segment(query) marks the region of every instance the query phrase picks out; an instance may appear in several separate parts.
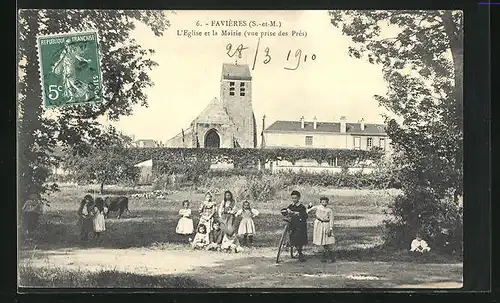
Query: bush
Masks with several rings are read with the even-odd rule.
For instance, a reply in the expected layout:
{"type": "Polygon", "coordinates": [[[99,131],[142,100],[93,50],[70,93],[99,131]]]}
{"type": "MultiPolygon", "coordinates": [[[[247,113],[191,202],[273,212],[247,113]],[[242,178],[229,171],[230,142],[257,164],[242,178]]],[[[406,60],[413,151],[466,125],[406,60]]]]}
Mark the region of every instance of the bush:
{"type": "Polygon", "coordinates": [[[428,242],[432,250],[449,254],[462,254],[462,245],[463,215],[462,208],[457,205],[451,199],[439,199],[430,189],[421,187],[416,187],[397,197],[394,202],[389,208],[389,214],[391,214],[393,219],[384,221],[387,231],[385,240],[388,245],[406,249],[410,247],[411,240],[415,237],[415,232],[420,232],[425,240],[428,242]]]}
{"type": "Polygon", "coordinates": [[[276,176],[282,179],[285,186],[302,185],[300,184],[308,185],[329,187],[342,188],[357,188],[376,189],[397,188],[399,187],[395,179],[386,173],[377,171],[367,174],[359,172],[355,173],[349,173],[345,171],[338,173],[320,172],[322,173],[311,173],[302,171],[300,172],[281,172],[276,174],[276,176]]]}
{"type": "Polygon", "coordinates": [[[170,176],[171,174],[182,175],[188,181],[194,182],[198,182],[200,177],[208,172],[210,168],[210,162],[206,160],[202,159],[190,159],[180,163],[168,161],[154,161],[154,171],[157,176],[166,175],[170,176]]]}

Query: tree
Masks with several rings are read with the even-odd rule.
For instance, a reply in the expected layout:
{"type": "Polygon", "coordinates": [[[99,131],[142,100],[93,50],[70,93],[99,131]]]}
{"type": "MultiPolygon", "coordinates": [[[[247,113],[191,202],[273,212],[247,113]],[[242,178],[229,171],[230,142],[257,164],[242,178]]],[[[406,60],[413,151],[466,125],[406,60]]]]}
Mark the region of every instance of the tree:
{"type": "MultiPolygon", "coordinates": [[[[348,52],[353,57],[367,60],[371,63],[380,65],[389,90],[385,96],[374,96],[380,104],[403,120],[399,124],[395,118],[386,117],[387,129],[395,154],[394,161],[398,168],[404,194],[398,205],[409,205],[407,211],[418,215],[419,200],[425,192],[426,198],[438,205],[443,199],[449,199],[457,204],[462,192],[463,171],[462,167],[463,133],[463,19],[462,11],[402,11],[330,11],[331,21],[334,26],[342,29],[343,33],[351,38],[353,45],[349,47],[348,52]],[[388,36],[384,25],[394,28],[397,34],[388,36]]],[[[411,229],[422,228],[423,219],[400,219],[402,224],[411,229]]],[[[436,205],[436,212],[445,211],[449,208],[436,205]]],[[[430,203],[423,203],[428,207],[430,203]]]]}
{"type": "Polygon", "coordinates": [[[147,106],[147,99],[143,89],[154,85],[147,73],[156,65],[150,58],[154,51],[142,48],[130,35],[137,21],[146,24],[159,37],[169,25],[163,12],[159,11],[116,10],[47,10],[21,10],[18,17],[19,25],[18,61],[20,74],[19,81],[18,110],[18,163],[19,175],[18,184],[20,201],[25,201],[27,194],[31,192],[42,193],[51,189],[45,183],[49,172],[47,168],[57,164],[60,159],[53,155],[53,149],[57,144],[82,155],[91,151],[87,147],[102,144],[112,136],[104,131],[96,119],[102,115],[113,121],[124,115],[130,115],[134,105],[147,106]],[[103,96],[104,102],[100,104],[65,107],[52,111],[49,116],[42,106],[40,81],[36,44],[36,35],[84,30],[97,29],[100,38],[101,66],[103,77],[103,96]]]}
{"type": "MultiPolygon", "coordinates": [[[[128,152],[126,145],[127,141],[126,136],[118,134],[115,139],[108,142],[107,145],[102,145],[97,147],[89,146],[85,155],[69,153],[65,159],[63,167],[69,171],[73,178],[78,181],[97,182],[100,186],[100,193],[103,194],[104,190],[104,185],[109,184],[114,184],[118,182],[133,181],[137,179],[138,175],[138,168],[134,166],[135,162],[128,152]]],[[[114,129],[109,129],[108,133],[115,133],[114,129]]]]}

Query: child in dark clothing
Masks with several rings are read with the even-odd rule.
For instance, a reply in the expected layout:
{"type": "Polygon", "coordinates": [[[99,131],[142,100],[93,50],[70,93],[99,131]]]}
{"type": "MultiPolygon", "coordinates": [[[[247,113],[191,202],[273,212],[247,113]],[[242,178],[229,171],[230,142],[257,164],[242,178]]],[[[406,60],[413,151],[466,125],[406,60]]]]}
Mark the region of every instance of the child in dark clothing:
{"type": "Polygon", "coordinates": [[[218,221],[214,221],[213,225],[213,229],[210,231],[209,236],[209,245],[205,248],[208,250],[215,250],[219,251],[221,246],[224,234],[224,233],[220,227],[220,223],[218,221]]]}
{"type": "Polygon", "coordinates": [[[88,234],[93,231],[93,225],[92,212],[94,201],[91,195],[86,195],[81,202],[77,213],[79,217],[78,223],[80,227],[80,239],[84,241],[88,240],[88,234]]]}
{"type": "Polygon", "coordinates": [[[291,194],[292,203],[288,207],[281,210],[283,215],[291,217],[290,230],[290,244],[295,247],[296,247],[299,255],[299,261],[303,262],[306,260],[303,251],[303,246],[307,245],[308,240],[307,233],[307,222],[308,216],[306,207],[299,201],[301,196],[298,191],[294,190],[291,194]]]}

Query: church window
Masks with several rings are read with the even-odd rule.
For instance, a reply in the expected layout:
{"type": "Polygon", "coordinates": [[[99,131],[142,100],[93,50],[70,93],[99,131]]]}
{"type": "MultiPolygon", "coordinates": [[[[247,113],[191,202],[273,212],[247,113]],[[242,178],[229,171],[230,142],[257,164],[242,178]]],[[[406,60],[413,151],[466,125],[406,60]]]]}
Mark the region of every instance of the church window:
{"type": "Polygon", "coordinates": [[[305,145],[309,146],[313,145],[313,136],[306,136],[305,139],[305,145]]]}
{"type": "Polygon", "coordinates": [[[235,94],[235,82],[229,82],[230,85],[229,90],[229,94],[232,96],[236,95],[235,94]]]}

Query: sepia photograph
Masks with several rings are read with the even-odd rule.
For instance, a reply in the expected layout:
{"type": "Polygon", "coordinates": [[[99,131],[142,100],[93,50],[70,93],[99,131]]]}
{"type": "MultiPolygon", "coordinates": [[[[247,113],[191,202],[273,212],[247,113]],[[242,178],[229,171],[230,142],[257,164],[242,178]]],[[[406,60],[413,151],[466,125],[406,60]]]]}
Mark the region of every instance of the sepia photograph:
{"type": "Polygon", "coordinates": [[[239,288],[410,289],[461,289],[463,278],[463,11],[446,10],[209,10],[94,10],[24,9],[18,11],[17,53],[18,289],[52,288],[217,289],[239,288]]]}

